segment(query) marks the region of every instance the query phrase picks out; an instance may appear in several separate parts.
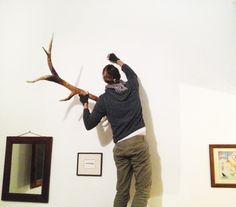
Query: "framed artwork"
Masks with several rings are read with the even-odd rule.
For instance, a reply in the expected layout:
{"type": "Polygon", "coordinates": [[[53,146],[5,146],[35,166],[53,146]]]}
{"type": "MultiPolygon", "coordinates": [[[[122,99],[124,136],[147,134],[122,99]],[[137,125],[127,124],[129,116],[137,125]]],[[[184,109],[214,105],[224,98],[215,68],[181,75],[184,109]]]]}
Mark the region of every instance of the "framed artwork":
{"type": "Polygon", "coordinates": [[[101,153],[93,153],[85,152],[81,152],[77,154],[77,176],[102,176],[102,170],[103,158],[103,154],[101,153]]]}
{"type": "Polygon", "coordinates": [[[211,186],[214,187],[232,188],[236,188],[236,144],[211,144],[210,146],[209,144],[210,162],[210,166],[211,182],[211,186]]]}

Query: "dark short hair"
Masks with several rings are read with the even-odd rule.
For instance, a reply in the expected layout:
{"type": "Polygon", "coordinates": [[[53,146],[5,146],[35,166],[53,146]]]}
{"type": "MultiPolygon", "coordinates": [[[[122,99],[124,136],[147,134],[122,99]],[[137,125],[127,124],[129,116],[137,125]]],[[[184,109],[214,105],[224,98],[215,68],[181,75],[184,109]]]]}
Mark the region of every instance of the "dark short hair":
{"type": "Polygon", "coordinates": [[[121,76],[118,69],[113,65],[111,64],[107,65],[106,65],[103,70],[103,74],[106,70],[107,72],[107,78],[110,80],[112,80],[107,82],[109,83],[113,83],[120,80],[121,76]]]}

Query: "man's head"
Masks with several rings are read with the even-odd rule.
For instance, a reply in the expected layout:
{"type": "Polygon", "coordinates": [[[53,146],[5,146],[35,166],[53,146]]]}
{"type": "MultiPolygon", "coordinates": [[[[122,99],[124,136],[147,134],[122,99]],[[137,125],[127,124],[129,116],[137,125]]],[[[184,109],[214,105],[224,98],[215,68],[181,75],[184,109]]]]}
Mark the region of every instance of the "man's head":
{"type": "Polygon", "coordinates": [[[104,81],[109,84],[111,84],[118,83],[121,77],[121,76],[118,69],[113,65],[111,64],[107,65],[104,68],[102,73],[104,81]]]}

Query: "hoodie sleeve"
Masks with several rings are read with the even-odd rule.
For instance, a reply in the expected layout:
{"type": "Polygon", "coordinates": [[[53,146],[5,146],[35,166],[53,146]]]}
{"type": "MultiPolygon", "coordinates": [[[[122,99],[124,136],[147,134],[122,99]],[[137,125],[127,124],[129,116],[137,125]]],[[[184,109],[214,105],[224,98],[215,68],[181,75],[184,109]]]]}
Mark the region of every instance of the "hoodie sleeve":
{"type": "Polygon", "coordinates": [[[127,64],[123,64],[121,70],[122,68],[122,70],[125,74],[128,80],[135,79],[137,79],[137,75],[127,64]]]}
{"type": "Polygon", "coordinates": [[[90,130],[96,126],[97,126],[100,121],[106,114],[105,106],[104,103],[103,99],[99,97],[99,98],[96,103],[92,112],[89,111],[89,109],[84,109],[83,113],[83,117],[85,128],[88,130],[90,130]]]}
{"type": "Polygon", "coordinates": [[[139,87],[138,78],[137,74],[126,64],[123,64],[121,70],[122,68],[122,70],[125,74],[127,78],[127,79],[130,84],[131,85],[136,89],[140,88],[139,87]]]}

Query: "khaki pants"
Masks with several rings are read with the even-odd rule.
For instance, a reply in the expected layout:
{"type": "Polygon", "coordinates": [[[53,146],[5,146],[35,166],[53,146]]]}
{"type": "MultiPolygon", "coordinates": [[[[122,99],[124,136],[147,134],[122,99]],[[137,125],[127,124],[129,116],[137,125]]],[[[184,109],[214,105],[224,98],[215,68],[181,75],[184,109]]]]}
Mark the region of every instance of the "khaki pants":
{"type": "Polygon", "coordinates": [[[146,207],[149,196],[151,185],[151,165],[149,152],[149,148],[144,136],[138,135],[126,140],[116,143],[113,152],[115,162],[117,169],[117,185],[116,187],[117,191],[114,202],[114,207],[126,207],[128,202],[130,198],[129,191],[130,193],[130,187],[133,174],[135,178],[135,195],[131,207],[146,207]]]}

